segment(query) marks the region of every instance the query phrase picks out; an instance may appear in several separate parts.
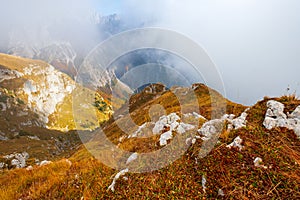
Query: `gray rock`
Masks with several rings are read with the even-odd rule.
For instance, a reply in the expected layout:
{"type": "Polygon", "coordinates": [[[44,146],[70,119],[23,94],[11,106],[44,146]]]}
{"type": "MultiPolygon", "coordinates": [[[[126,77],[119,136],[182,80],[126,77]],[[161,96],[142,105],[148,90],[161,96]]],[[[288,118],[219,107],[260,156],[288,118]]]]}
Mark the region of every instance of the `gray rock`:
{"type": "Polygon", "coordinates": [[[201,139],[206,141],[209,140],[216,135],[220,133],[221,133],[222,129],[223,129],[224,121],[223,119],[213,119],[215,120],[211,120],[203,124],[203,125],[198,131],[198,133],[202,136],[201,139]]]}
{"type": "Polygon", "coordinates": [[[290,114],[286,115],[284,112],[284,106],[282,103],[272,100],[271,100],[267,102],[267,104],[268,110],[267,110],[265,118],[263,124],[268,130],[272,129],[276,127],[285,127],[289,129],[294,131],[296,135],[300,138],[300,106],[299,106],[290,114]]]}
{"type": "Polygon", "coordinates": [[[289,118],[296,118],[300,120],[300,106],[298,106],[289,116],[289,118]]]}

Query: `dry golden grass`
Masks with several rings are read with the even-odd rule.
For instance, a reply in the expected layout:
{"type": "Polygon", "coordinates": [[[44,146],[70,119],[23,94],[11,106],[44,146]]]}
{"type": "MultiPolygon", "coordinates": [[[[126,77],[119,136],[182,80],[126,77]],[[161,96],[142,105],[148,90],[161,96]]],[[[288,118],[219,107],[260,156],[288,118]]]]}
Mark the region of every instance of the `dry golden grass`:
{"type": "Polygon", "coordinates": [[[21,72],[23,72],[24,67],[26,67],[30,65],[38,65],[42,67],[46,67],[49,65],[43,61],[37,60],[28,59],[14,56],[9,55],[0,53],[0,66],[14,70],[21,72]]]}
{"type": "MultiPolygon", "coordinates": [[[[126,175],[129,180],[119,179],[116,185],[116,192],[106,190],[112,181],[111,176],[115,175],[117,171],[109,168],[99,162],[83,147],[70,158],[73,164],[69,167],[63,159],[45,167],[37,167],[29,172],[23,169],[2,172],[0,179],[0,199],[80,199],[136,199],[300,199],[300,162],[300,141],[292,131],[282,128],[270,130],[265,129],[262,124],[266,110],[266,102],[270,99],[265,99],[252,107],[249,112],[247,127],[229,132],[223,132],[218,143],[208,156],[202,159],[197,157],[203,143],[199,141],[189,148],[187,152],[176,161],[165,168],[153,172],[138,174],[130,173],[126,175]],[[238,136],[242,137],[244,147],[242,151],[235,149],[229,149],[225,146],[238,136]],[[253,160],[257,157],[261,157],[267,169],[254,167],[253,160]],[[207,180],[205,193],[201,182],[204,175],[207,180]],[[224,197],[218,196],[219,188],[225,193],[224,197]]],[[[173,104],[163,104],[162,99],[150,98],[132,110],[132,117],[139,124],[146,122],[150,117],[137,117],[148,112],[141,108],[147,108],[151,105],[160,102],[170,112],[178,111],[176,99],[172,100],[172,95],[167,92],[161,95],[173,104]]],[[[154,144],[157,138],[153,137],[143,140],[129,140],[123,144],[125,149],[138,150],[155,149],[154,144]]],[[[104,125],[106,133],[114,143],[123,133],[118,128],[114,121],[112,119],[104,125]]],[[[290,112],[300,103],[297,99],[287,99],[283,97],[275,100],[282,101],[290,112]]],[[[240,114],[246,107],[228,102],[229,113],[240,114]]],[[[206,100],[201,101],[201,114],[209,117],[210,109],[205,95],[199,95],[206,100]]]]}

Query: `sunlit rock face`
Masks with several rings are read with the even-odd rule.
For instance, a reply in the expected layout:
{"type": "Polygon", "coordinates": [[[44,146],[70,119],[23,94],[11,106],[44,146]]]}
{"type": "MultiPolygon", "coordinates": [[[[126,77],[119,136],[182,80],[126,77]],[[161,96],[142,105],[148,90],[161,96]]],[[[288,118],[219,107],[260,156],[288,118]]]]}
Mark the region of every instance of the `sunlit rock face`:
{"type": "MultiPolygon", "coordinates": [[[[8,95],[16,99],[19,103],[24,104],[32,111],[38,115],[41,123],[45,126],[49,121],[48,116],[55,112],[57,105],[63,102],[67,95],[71,95],[72,91],[76,88],[75,83],[72,79],[63,73],[58,71],[52,66],[43,62],[20,58],[21,57],[15,57],[2,54],[0,57],[1,64],[0,73],[1,87],[3,87],[5,93],[3,98],[8,95]]],[[[6,111],[10,107],[12,102],[6,100],[1,102],[2,111],[6,111]]],[[[16,115],[22,115],[20,114],[26,110],[18,110],[16,115]]]]}
{"type": "Polygon", "coordinates": [[[281,103],[273,100],[271,100],[267,102],[267,107],[268,107],[263,124],[266,128],[270,130],[276,127],[285,127],[289,129],[294,131],[297,136],[300,137],[300,106],[299,106],[290,114],[285,114],[284,111],[285,106],[281,103]]]}
{"type": "Polygon", "coordinates": [[[42,61],[22,58],[0,53],[0,93],[0,111],[11,116],[21,117],[28,114],[28,118],[22,117],[25,119],[18,122],[18,126],[27,127],[37,126],[60,131],[67,132],[71,130],[93,130],[99,127],[99,123],[107,120],[111,113],[110,103],[95,91],[76,83],[71,77],[64,73],[59,71],[49,64],[42,61]],[[72,105],[74,98],[78,105],[83,104],[85,108],[77,108],[84,110],[78,114],[80,119],[75,122],[74,115],[74,110],[72,105]],[[88,117],[88,119],[81,119],[80,117],[88,115],[88,113],[96,113],[94,117],[88,117]],[[87,115],[80,115],[85,112],[87,115]]]}
{"type": "Polygon", "coordinates": [[[23,74],[19,72],[14,70],[2,69],[1,70],[1,65],[0,68],[0,82],[5,81],[3,80],[8,80],[22,77],[23,75],[23,74]]]}
{"type": "Polygon", "coordinates": [[[45,124],[48,123],[48,116],[55,112],[57,105],[62,102],[67,95],[70,95],[75,88],[75,84],[66,76],[54,69],[54,67],[50,66],[43,68],[36,65],[32,65],[24,68],[24,72],[26,76],[30,77],[24,84],[23,92],[27,95],[28,106],[33,110],[40,115],[42,120],[45,124]]]}

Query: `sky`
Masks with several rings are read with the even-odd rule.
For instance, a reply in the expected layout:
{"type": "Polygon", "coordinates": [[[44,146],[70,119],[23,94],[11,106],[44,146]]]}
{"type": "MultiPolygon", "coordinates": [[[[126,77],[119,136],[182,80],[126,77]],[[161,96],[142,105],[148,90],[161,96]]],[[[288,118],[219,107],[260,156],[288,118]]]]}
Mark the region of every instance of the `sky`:
{"type": "Polygon", "coordinates": [[[250,105],[261,99],[265,96],[278,96],[295,93],[300,97],[300,1],[294,0],[189,0],[185,1],[173,0],[125,0],[121,1],[105,1],[103,7],[99,4],[99,9],[103,8],[107,12],[106,7],[122,15],[130,21],[149,21],[148,26],[152,26],[171,29],[187,36],[195,41],[205,49],[218,68],[225,85],[226,95],[229,99],[242,103],[250,105]]]}
{"type": "Polygon", "coordinates": [[[107,15],[115,13],[120,13],[122,10],[122,0],[96,0],[92,3],[94,4],[96,9],[100,11],[103,15],[107,15]]]}
{"type": "MultiPolygon", "coordinates": [[[[22,38],[25,32],[30,35],[33,41],[37,38],[30,30],[37,24],[51,25],[65,38],[70,38],[74,41],[79,41],[78,46],[90,43],[95,40],[88,41],[89,38],[98,37],[95,27],[89,26],[78,22],[85,20],[91,12],[96,11],[103,15],[117,13],[126,24],[142,24],[146,27],[157,27],[169,29],[180,33],[188,37],[204,48],[217,67],[223,80],[227,98],[236,102],[250,105],[266,96],[278,96],[295,93],[300,97],[300,11],[300,0],[169,0],[62,0],[43,1],[37,0],[12,0],[8,1],[0,0],[1,5],[0,20],[1,29],[0,36],[0,46],[7,43],[11,34],[4,30],[11,30],[10,27],[24,27],[15,31],[22,38]],[[75,17],[77,21],[73,23],[70,19],[75,17]]],[[[46,35],[39,39],[45,42],[46,35]]]]}

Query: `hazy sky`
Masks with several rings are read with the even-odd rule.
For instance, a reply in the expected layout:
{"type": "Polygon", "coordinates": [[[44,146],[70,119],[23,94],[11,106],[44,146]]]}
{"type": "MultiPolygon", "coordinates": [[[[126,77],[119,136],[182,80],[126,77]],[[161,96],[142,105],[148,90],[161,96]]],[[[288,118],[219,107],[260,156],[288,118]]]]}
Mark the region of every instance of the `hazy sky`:
{"type": "Polygon", "coordinates": [[[243,103],[251,104],[266,96],[279,96],[287,93],[286,89],[290,87],[289,93],[297,92],[299,97],[300,93],[300,1],[296,0],[188,0],[184,1],[176,0],[125,0],[121,2],[123,3],[111,1],[110,6],[116,5],[116,9],[131,21],[147,20],[151,22],[150,25],[168,28],[177,31],[186,35],[201,45],[208,53],[219,69],[224,82],[227,95],[230,99],[243,103]]]}
{"type": "Polygon", "coordinates": [[[70,33],[65,37],[74,37],[74,40],[82,40],[84,36],[92,37],[95,30],[89,30],[90,26],[83,26],[79,23],[72,24],[72,19],[82,20],[86,19],[92,11],[96,10],[105,15],[118,12],[126,23],[143,23],[147,26],[153,26],[171,29],[179,32],[189,37],[202,46],[208,53],[217,66],[224,81],[227,97],[232,100],[246,104],[251,104],[266,96],[280,96],[287,93],[286,88],[290,87],[289,93],[297,92],[300,97],[300,0],[294,0],[165,0],[89,0],[85,1],[77,0],[54,0],[50,1],[30,0],[12,0],[8,1],[0,0],[1,5],[0,20],[1,27],[0,38],[0,44],[9,40],[6,30],[13,26],[24,26],[28,30],[32,25],[55,21],[58,25],[57,30],[70,33]],[[60,23],[61,18],[69,19],[70,24],[60,23]]]}

